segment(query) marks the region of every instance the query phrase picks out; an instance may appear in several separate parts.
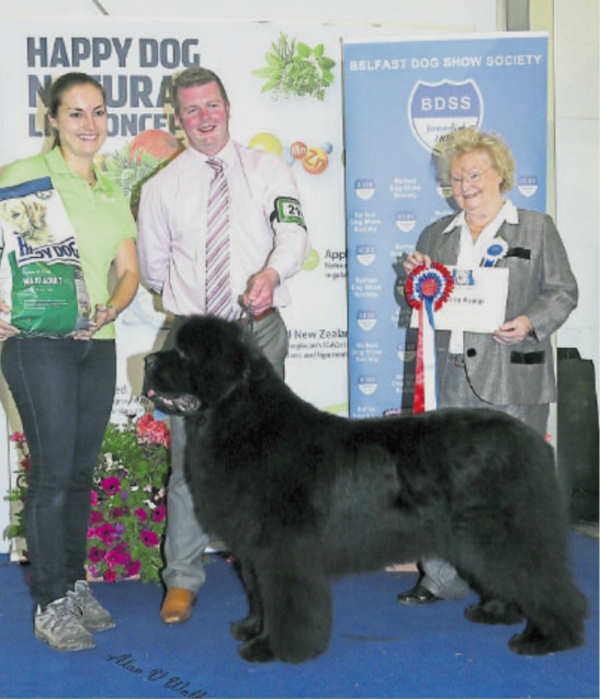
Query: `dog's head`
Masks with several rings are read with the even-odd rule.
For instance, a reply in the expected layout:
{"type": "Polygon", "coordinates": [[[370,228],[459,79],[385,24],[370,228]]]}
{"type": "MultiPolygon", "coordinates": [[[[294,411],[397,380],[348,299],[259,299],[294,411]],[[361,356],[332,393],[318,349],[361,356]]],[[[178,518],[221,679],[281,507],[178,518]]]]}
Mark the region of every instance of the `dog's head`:
{"type": "Polygon", "coordinates": [[[210,316],[196,316],[187,320],[177,332],[174,348],[147,355],[145,362],[144,392],[155,404],[158,409],[168,414],[189,415],[214,406],[226,399],[237,389],[249,381],[251,371],[261,356],[254,346],[250,337],[239,324],[210,316]]]}
{"type": "Polygon", "coordinates": [[[35,236],[37,232],[44,231],[46,226],[46,206],[43,204],[30,198],[8,200],[0,204],[0,216],[8,223],[11,228],[13,233],[22,237],[26,240],[35,236]]]}

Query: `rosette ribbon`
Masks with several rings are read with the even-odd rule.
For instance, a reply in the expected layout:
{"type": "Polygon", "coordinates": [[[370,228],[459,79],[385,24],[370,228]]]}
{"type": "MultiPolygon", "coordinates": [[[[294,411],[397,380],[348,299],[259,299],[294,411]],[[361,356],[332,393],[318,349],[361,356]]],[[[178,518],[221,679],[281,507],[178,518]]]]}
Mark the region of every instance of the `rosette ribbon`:
{"type": "Polygon", "coordinates": [[[494,239],[488,247],[482,260],[480,266],[487,267],[491,267],[495,266],[497,262],[505,256],[508,250],[508,243],[502,238],[499,237],[494,239]]]}
{"type": "Polygon", "coordinates": [[[447,300],[452,292],[454,283],[451,273],[444,265],[434,262],[429,268],[424,265],[417,266],[408,276],[406,283],[406,296],[409,303],[412,307],[418,310],[419,318],[415,386],[413,406],[413,412],[417,413],[437,409],[437,374],[435,340],[435,312],[439,310],[447,300]]]}

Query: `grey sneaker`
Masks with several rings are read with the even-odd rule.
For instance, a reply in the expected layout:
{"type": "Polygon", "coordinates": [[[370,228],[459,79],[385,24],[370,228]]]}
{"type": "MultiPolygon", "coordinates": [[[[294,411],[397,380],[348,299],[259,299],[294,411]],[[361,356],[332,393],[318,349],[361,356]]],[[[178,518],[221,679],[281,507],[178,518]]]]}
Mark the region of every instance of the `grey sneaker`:
{"type": "Polygon", "coordinates": [[[81,610],[74,605],[72,599],[68,597],[63,597],[51,603],[43,610],[39,604],[36,610],[34,620],[34,632],[37,639],[46,641],[54,650],[75,651],[93,648],[95,644],[92,635],[83,627],[81,610]]]}
{"type": "Polygon", "coordinates": [[[87,582],[83,580],[79,580],[75,582],[74,591],[70,591],[66,594],[81,611],[81,622],[87,631],[102,631],[112,628],[116,625],[109,612],[94,598],[87,582]]]}

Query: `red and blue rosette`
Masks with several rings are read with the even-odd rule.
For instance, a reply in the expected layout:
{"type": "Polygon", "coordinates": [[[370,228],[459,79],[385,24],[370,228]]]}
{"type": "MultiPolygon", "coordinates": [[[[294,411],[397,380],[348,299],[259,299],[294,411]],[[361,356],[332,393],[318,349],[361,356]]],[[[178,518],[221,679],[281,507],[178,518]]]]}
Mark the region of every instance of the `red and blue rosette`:
{"type": "Polygon", "coordinates": [[[454,283],[451,273],[444,265],[435,262],[429,267],[422,265],[415,268],[407,277],[405,291],[409,304],[419,312],[419,323],[415,385],[413,408],[414,413],[437,409],[437,388],[435,338],[435,312],[439,310],[447,300],[452,292],[454,283]]]}

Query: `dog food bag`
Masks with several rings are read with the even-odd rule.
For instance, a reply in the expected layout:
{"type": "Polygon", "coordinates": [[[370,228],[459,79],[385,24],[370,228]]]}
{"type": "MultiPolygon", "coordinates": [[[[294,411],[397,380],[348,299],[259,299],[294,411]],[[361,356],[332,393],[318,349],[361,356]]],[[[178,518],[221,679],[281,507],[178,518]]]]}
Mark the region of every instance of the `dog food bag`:
{"type": "Polygon", "coordinates": [[[59,194],[54,188],[48,176],[0,189],[0,299],[12,308],[10,317],[4,319],[26,334],[62,337],[90,326],[91,307],[81,268],[75,233],[59,194]]]}

